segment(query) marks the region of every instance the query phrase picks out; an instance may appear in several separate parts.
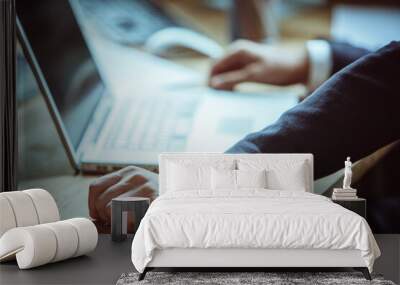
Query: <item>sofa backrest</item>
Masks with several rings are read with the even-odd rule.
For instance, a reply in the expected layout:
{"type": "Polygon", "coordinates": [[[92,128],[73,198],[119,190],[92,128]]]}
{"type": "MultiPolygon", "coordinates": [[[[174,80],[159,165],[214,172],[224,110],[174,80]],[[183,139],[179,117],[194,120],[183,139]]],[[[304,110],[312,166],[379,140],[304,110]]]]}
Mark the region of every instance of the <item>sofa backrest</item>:
{"type": "MultiPolygon", "coordinates": [[[[190,165],[213,166],[222,164],[226,167],[242,170],[255,170],[261,168],[266,169],[274,174],[269,181],[275,185],[286,184],[301,179],[304,186],[304,191],[313,192],[313,154],[232,154],[210,153],[162,153],[159,157],[159,195],[163,194],[170,190],[168,188],[170,176],[168,172],[172,165],[190,165]]],[[[276,186],[271,188],[281,190],[290,190],[288,189],[278,189],[276,186]]]]}

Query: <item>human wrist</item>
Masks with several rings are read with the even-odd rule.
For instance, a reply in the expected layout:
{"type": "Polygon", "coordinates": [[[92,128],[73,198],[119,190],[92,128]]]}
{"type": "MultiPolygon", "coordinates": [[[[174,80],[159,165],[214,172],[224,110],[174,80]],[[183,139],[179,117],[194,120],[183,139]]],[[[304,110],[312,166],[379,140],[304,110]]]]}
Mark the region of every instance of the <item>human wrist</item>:
{"type": "Polygon", "coordinates": [[[279,75],[279,80],[278,84],[281,85],[302,84],[306,84],[308,77],[309,63],[307,51],[305,45],[302,45],[278,51],[280,54],[280,61],[276,65],[275,69],[275,73],[279,75]]]}

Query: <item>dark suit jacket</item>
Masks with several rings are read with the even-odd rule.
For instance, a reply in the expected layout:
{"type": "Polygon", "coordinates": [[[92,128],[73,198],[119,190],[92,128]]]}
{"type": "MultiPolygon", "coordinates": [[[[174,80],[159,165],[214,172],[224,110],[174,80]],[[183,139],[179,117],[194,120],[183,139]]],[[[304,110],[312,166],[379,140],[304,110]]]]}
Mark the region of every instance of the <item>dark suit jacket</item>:
{"type": "Polygon", "coordinates": [[[343,161],[347,156],[351,156],[353,161],[357,161],[378,149],[400,138],[400,42],[393,42],[377,51],[367,54],[366,50],[356,49],[344,44],[332,44],[335,74],[301,103],[286,112],[273,124],[259,131],[248,135],[229,149],[227,153],[313,153],[315,164],[315,177],[317,178],[330,174],[343,167],[343,161]],[[353,58],[362,57],[350,64],[353,58]]]}
{"type": "Polygon", "coordinates": [[[354,62],[358,59],[366,55],[371,52],[369,50],[353,46],[347,43],[330,41],[329,43],[331,48],[333,65],[332,68],[332,74],[336,73],[345,67],[354,62]]]}
{"type": "MultiPolygon", "coordinates": [[[[345,44],[331,43],[333,54],[333,76],[301,103],[284,113],[275,123],[259,131],[248,135],[229,149],[228,153],[314,153],[315,177],[319,178],[341,169],[346,156],[351,156],[352,160],[356,161],[370,154],[383,146],[400,139],[400,42],[393,42],[372,54],[362,49],[357,49],[345,44]]],[[[360,196],[368,199],[367,215],[369,224],[375,233],[400,233],[400,192],[399,187],[400,167],[400,144],[392,153],[384,158],[385,163],[371,171],[356,186],[360,196]]]]}

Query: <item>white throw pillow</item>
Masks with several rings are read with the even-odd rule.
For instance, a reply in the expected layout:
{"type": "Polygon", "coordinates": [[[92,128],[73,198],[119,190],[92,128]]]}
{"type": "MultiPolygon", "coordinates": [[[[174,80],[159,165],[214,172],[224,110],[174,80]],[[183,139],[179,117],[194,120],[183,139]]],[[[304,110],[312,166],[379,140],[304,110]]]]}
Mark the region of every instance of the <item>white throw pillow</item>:
{"type": "Polygon", "coordinates": [[[211,188],[214,190],[223,189],[227,189],[232,190],[236,189],[236,170],[231,170],[217,169],[213,168],[211,171],[211,184],[212,184],[211,188]]]}
{"type": "Polygon", "coordinates": [[[239,159],[237,162],[239,170],[252,170],[250,171],[266,169],[267,171],[267,188],[274,190],[305,191],[310,188],[310,184],[308,172],[309,171],[307,163],[304,161],[278,160],[251,160],[239,159]]]}
{"type": "Polygon", "coordinates": [[[212,176],[211,174],[212,188],[214,190],[238,190],[242,188],[253,188],[262,189],[267,187],[267,183],[266,170],[249,170],[251,171],[243,170],[231,170],[211,169],[212,176]]]}
{"type": "Polygon", "coordinates": [[[264,168],[263,170],[236,170],[236,174],[237,188],[267,188],[267,172],[264,168]]]}
{"type": "Polygon", "coordinates": [[[217,159],[219,160],[212,160],[205,158],[203,159],[177,159],[172,161],[168,161],[166,165],[166,191],[205,190],[211,191],[211,168],[220,169],[235,169],[236,162],[233,160],[217,159]]]}
{"type": "Polygon", "coordinates": [[[196,166],[190,166],[172,163],[170,163],[169,168],[168,175],[169,173],[168,182],[168,189],[172,191],[198,190],[203,189],[211,189],[210,178],[211,167],[203,166],[198,167],[196,166]]]}
{"type": "Polygon", "coordinates": [[[271,170],[267,172],[268,188],[275,190],[301,191],[304,192],[308,189],[308,182],[306,177],[305,177],[303,168],[305,167],[304,164],[298,168],[285,170],[286,171],[271,170]]]}

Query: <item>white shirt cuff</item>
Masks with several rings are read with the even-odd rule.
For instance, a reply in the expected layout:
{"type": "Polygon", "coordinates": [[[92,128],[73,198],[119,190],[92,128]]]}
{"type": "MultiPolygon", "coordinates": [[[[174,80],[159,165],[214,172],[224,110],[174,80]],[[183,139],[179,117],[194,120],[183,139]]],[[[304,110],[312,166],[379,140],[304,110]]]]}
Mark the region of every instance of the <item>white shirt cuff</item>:
{"type": "Polygon", "coordinates": [[[324,40],[309,40],[306,44],[307,51],[309,60],[309,65],[308,84],[307,84],[309,91],[313,91],[316,89],[325,81],[330,77],[332,70],[332,54],[331,48],[328,42],[324,40]]]}

